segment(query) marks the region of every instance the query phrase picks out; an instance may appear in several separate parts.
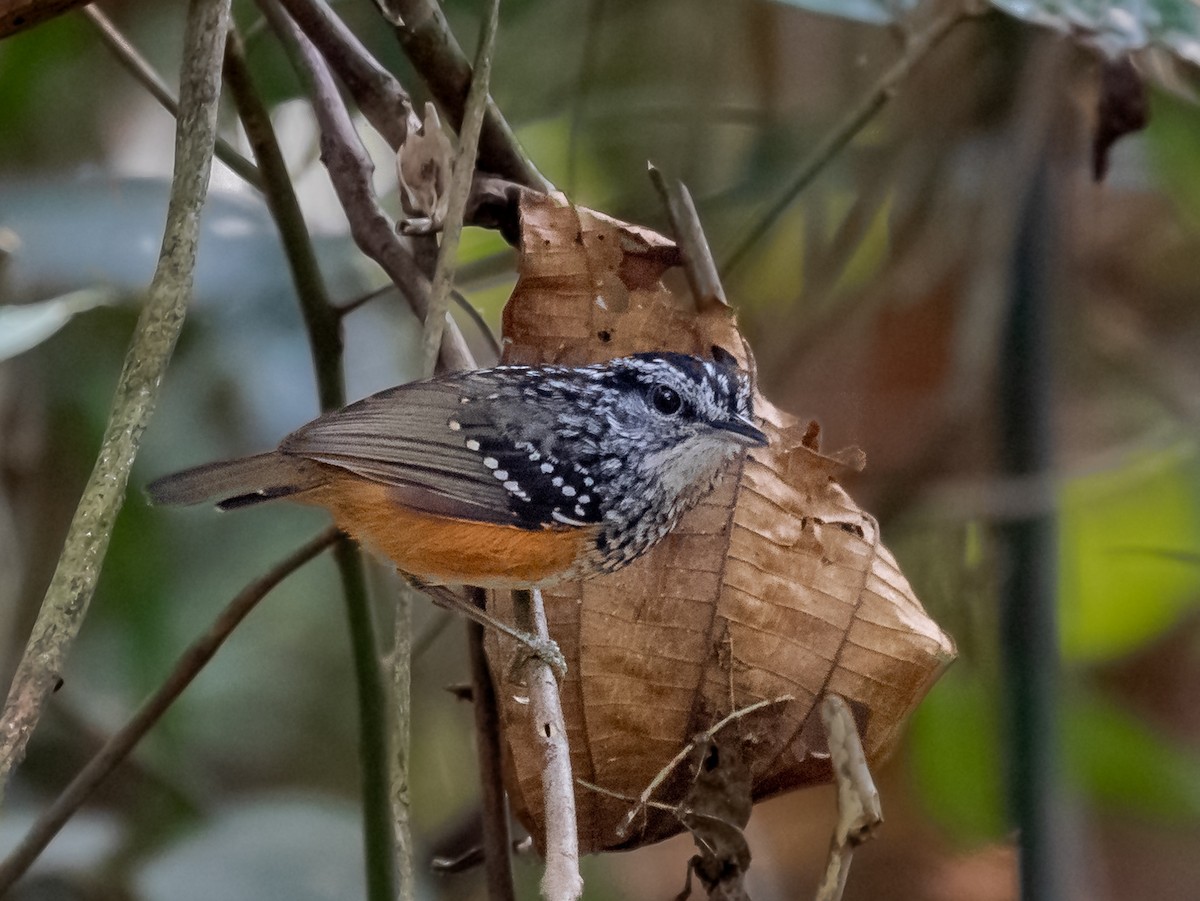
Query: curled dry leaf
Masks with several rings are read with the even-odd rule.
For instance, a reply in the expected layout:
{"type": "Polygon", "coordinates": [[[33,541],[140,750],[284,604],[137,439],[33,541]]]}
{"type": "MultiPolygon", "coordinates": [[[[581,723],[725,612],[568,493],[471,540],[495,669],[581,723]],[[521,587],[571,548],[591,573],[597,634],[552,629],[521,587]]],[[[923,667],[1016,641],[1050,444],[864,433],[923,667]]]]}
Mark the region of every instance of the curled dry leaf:
{"type": "Polygon", "coordinates": [[[424,110],[424,118],[418,129],[410,127],[406,139],[397,152],[396,158],[401,204],[408,219],[400,223],[400,229],[405,233],[426,233],[438,230],[445,219],[454,154],[450,140],[442,126],[435,106],[427,101],[424,110]]]}
{"type": "MultiPolygon", "coordinates": [[[[756,394],[756,409],[772,442],[733,466],[721,485],[649,554],[617,574],[544,592],[550,631],[569,661],[562,696],[575,776],[625,798],[636,797],[683,747],[732,711],[787,694],[793,701],[765,707],[736,725],[755,800],[832,779],[818,702],[828,692],[845,697],[858,719],[868,762],[876,763],[894,749],[902,723],[954,655],[953,642],[926,614],[882,541],[875,520],[852,501],[836,480],[848,465],[862,465],[858,453],[824,456],[817,447],[817,431],[756,394]]],[[[660,278],[680,260],[673,242],[658,234],[540,194],[522,197],[519,280],[504,312],[505,361],[583,364],[654,349],[709,356],[718,345],[745,363],[748,355],[731,310],[716,305],[698,314],[689,300],[672,295],[660,278]]],[[[513,644],[502,636],[489,635],[489,651],[505,728],[507,785],[514,809],[540,844],[542,833],[541,754],[528,736],[523,687],[513,683],[513,644]]],[[[577,795],[581,852],[635,847],[671,836],[684,827],[672,811],[652,806],[623,835],[617,830],[632,802],[579,787],[577,795]]],[[[689,789],[690,775],[683,770],[662,782],[653,800],[677,806],[689,789]]],[[[511,599],[498,593],[488,601],[500,616],[511,617],[511,599]]]]}

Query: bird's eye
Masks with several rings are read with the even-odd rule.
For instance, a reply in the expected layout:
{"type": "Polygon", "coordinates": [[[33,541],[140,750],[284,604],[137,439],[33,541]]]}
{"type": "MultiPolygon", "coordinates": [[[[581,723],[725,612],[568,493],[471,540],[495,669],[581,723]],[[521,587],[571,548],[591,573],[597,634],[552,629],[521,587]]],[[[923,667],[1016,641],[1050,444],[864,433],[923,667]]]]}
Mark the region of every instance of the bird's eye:
{"type": "Polygon", "coordinates": [[[656,410],[661,413],[668,416],[676,414],[681,410],[683,403],[679,393],[664,385],[657,385],[651,391],[650,400],[656,410]]]}

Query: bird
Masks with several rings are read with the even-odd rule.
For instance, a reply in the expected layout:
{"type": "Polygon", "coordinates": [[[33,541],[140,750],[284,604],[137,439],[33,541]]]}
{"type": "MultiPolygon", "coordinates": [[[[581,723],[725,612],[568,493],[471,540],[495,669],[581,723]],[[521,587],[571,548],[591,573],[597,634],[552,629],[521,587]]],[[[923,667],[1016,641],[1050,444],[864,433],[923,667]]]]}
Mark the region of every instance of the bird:
{"type": "Polygon", "coordinates": [[[152,503],[188,505],[211,502],[224,511],[281,499],[326,508],[340,529],[385,557],[418,585],[464,585],[501,589],[539,589],[613,572],[633,562],[661,540],[719,481],[733,457],[769,441],[754,421],[751,383],[730,352],[714,346],[712,359],[672,352],[647,352],[590,365],[509,365],[455,372],[389,389],[323,415],[285,437],[275,451],[196,467],[161,478],[146,486],[152,503]]]}

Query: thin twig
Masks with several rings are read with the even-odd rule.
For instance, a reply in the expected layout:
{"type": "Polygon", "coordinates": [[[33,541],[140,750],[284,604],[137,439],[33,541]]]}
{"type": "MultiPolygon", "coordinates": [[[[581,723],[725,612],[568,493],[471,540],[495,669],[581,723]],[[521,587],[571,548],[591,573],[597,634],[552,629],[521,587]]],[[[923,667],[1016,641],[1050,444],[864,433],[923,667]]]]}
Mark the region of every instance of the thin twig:
{"type": "Polygon", "coordinates": [[[410,130],[420,126],[408,94],[399,81],[380,64],[324,0],[280,0],[298,26],[314,44],[350,94],[367,120],[395,151],[402,146],[410,130]]]}
{"type": "Polygon", "coordinates": [[[495,334],[484,318],[482,313],[458,290],[452,290],[451,297],[456,305],[468,316],[475,325],[480,335],[494,354],[498,361],[502,354],[501,345],[495,334]]]}
{"type": "Polygon", "coordinates": [[[697,311],[702,313],[717,307],[728,308],[728,303],[717,268],[706,239],[690,192],[680,180],[668,184],[659,170],[651,164],[648,168],[650,178],[666,207],[675,239],[679,247],[685,274],[692,292],[697,311]]]}
{"type": "MultiPolygon", "coordinates": [[[[574,790],[570,754],[557,680],[549,664],[536,654],[530,654],[522,665],[523,680],[528,689],[530,718],[534,740],[542,753],[542,782],[545,832],[543,838],[545,865],[540,892],[545,901],[573,901],[582,895],[583,882],[579,869],[579,848],[574,790]]],[[[550,641],[541,591],[513,591],[514,618],[516,627],[546,642],[550,641]]]]}
{"type": "Polygon", "coordinates": [[[425,373],[431,376],[435,369],[445,327],[465,209],[474,176],[478,144],[488,97],[488,89],[499,16],[500,0],[491,0],[482,26],[471,85],[468,92],[458,148],[450,181],[441,244],[432,281],[429,308],[425,317],[422,347],[425,373]]]}
{"type": "Polygon", "coordinates": [[[350,538],[343,538],[336,546],[334,552],[342,583],[354,663],[360,722],[359,750],[361,771],[362,811],[368,901],[395,901],[395,854],[392,809],[390,801],[391,776],[390,771],[388,694],[385,687],[360,550],[350,538]]]}
{"type": "Polygon", "coordinates": [[[240,591],[221,612],[211,626],[186,649],[159,688],[142,704],[125,725],[112,735],[40,817],[21,842],[0,864],[0,896],[4,895],[16,880],[20,878],[74,813],[128,755],[212,658],[232,632],[258,603],[284,579],[336,542],[341,534],[332,526],[305,544],[240,591]]]}
{"type": "Polygon", "coordinates": [[[391,801],[395,848],[395,864],[397,884],[397,901],[413,901],[415,894],[414,869],[414,854],[409,787],[409,770],[411,743],[411,666],[413,658],[412,615],[412,589],[404,583],[397,592],[394,614],[392,661],[392,736],[391,801]]]}
{"type": "Polygon", "coordinates": [[[939,15],[920,32],[909,37],[903,54],[879,79],[875,84],[803,160],[796,175],[772,206],[752,225],[745,230],[742,239],[730,252],[719,270],[726,279],[758,244],[776,221],[792,204],[796,198],[823,170],[826,166],[896,93],[900,85],[916,65],[957,25],[974,14],[970,10],[955,3],[955,7],[939,15]]]}
{"type": "MultiPolygon", "coordinates": [[[[467,622],[467,631],[470,657],[476,749],[478,757],[483,817],[483,849],[488,901],[513,901],[515,894],[513,882],[507,807],[503,779],[500,719],[495,691],[484,648],[484,628],[476,622],[467,622]]],[[[482,600],[483,592],[474,588],[475,598],[482,600]]]]}
{"type": "Polygon", "coordinates": [[[679,806],[653,800],[640,801],[640,799],[631,795],[615,791],[577,777],[576,784],[602,795],[613,799],[633,803],[642,803],[645,807],[664,811],[679,815],[681,811],[679,806]]]}
{"type": "MultiPolygon", "coordinates": [[[[119,63],[174,117],[178,118],[179,103],[166,83],[150,64],[105,14],[93,5],[88,5],[81,11],[96,29],[102,42],[113,54],[119,63]]],[[[262,190],[261,176],[255,165],[230,144],[218,136],[215,145],[215,155],[237,175],[256,189],[262,190]]]]}
{"type": "Polygon", "coordinates": [[[429,584],[401,571],[401,576],[435,603],[449,610],[456,612],[486,628],[490,628],[527,648],[528,652],[545,662],[559,675],[566,672],[566,661],[557,645],[549,639],[543,639],[532,629],[515,628],[489,613],[480,605],[471,602],[455,590],[443,585],[429,584]]]}
{"type": "MultiPolygon", "coordinates": [[[[460,46],[450,29],[439,4],[431,0],[375,0],[383,16],[391,25],[404,51],[455,129],[461,130],[464,114],[464,104],[471,78],[471,68],[460,46]]],[[[510,127],[493,101],[489,97],[479,145],[480,169],[542,192],[553,190],[553,186],[537,169],[521,148],[510,127]]]]}
{"type": "Polygon", "coordinates": [[[85,618],[143,432],[153,412],[158,393],[182,323],[190,295],[201,211],[207,191],[216,131],[217,100],[219,96],[221,54],[229,18],[229,0],[192,0],[187,17],[173,176],[162,249],[119,380],[99,455],[68,531],[64,547],[13,681],[0,722],[0,801],[9,776],[25,755],[27,744],[50,693],[59,682],[69,650],[85,618]]]}
{"type": "Polygon", "coordinates": [[[707,730],[695,737],[676,754],[655,776],[643,791],[634,806],[630,809],[617,827],[618,836],[625,836],[641,809],[647,805],[653,794],[680,764],[689,757],[699,744],[710,741],[727,725],[752,714],[765,707],[792,701],[794,697],[790,695],[785,695],[772,699],[767,699],[733,711],[707,730]]]}

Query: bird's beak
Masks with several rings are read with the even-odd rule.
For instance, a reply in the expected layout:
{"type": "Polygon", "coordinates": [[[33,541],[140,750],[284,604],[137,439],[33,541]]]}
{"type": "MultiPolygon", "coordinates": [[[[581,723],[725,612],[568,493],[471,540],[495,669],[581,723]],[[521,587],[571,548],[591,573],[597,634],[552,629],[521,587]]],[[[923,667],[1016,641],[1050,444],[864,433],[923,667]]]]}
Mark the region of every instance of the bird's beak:
{"type": "Polygon", "coordinates": [[[715,428],[730,433],[741,443],[751,446],[764,447],[768,445],[768,437],[759,429],[748,418],[738,415],[722,421],[711,423],[715,428]]]}

